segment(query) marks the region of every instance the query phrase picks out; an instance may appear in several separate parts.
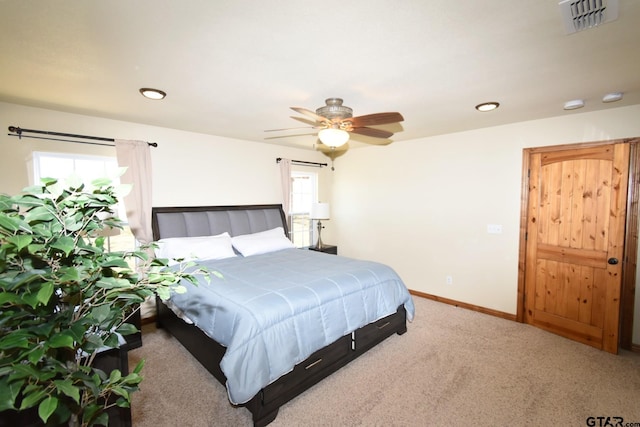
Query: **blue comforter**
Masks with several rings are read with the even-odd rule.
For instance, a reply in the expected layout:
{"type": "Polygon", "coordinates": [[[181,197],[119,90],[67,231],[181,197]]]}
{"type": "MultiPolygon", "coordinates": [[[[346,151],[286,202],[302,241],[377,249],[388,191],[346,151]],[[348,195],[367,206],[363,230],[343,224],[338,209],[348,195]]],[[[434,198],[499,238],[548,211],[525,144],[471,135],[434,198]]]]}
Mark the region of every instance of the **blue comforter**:
{"type": "Polygon", "coordinates": [[[210,284],[203,281],[196,287],[186,283],[188,290],[185,294],[174,294],[171,300],[188,318],[208,335],[227,348],[220,365],[227,379],[227,388],[230,401],[235,404],[245,403],[266,386],[288,372],[313,353],[360,327],[396,312],[398,306],[404,304],[408,320],[413,320],[414,308],[410,294],[400,278],[390,267],[376,262],[363,261],[301,249],[286,249],[261,255],[200,262],[203,266],[221,273],[223,278],[212,276],[210,284]]]}

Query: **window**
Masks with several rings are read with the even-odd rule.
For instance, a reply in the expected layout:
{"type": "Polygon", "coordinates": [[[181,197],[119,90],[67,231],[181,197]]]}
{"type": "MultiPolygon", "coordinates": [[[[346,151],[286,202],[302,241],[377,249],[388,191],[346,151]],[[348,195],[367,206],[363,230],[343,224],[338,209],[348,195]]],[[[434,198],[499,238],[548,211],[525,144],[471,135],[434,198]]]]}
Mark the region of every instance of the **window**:
{"type": "Polygon", "coordinates": [[[291,239],[296,247],[304,247],[312,245],[314,235],[310,215],[312,203],[317,202],[317,174],[315,173],[292,171],[291,174],[292,183],[291,188],[291,202],[289,215],[291,219],[291,228],[290,233],[291,239]]]}
{"type": "MultiPolygon", "coordinates": [[[[34,183],[40,183],[41,178],[55,178],[62,181],[72,178],[89,185],[93,180],[106,177],[112,180],[114,186],[119,185],[119,168],[115,157],[92,156],[67,153],[56,153],[34,152],[32,157],[33,163],[33,175],[34,183]]],[[[117,215],[124,223],[124,229],[117,235],[107,237],[107,248],[111,251],[122,251],[134,249],[136,245],[136,241],[127,224],[124,204],[121,199],[117,211],[117,215]]]]}

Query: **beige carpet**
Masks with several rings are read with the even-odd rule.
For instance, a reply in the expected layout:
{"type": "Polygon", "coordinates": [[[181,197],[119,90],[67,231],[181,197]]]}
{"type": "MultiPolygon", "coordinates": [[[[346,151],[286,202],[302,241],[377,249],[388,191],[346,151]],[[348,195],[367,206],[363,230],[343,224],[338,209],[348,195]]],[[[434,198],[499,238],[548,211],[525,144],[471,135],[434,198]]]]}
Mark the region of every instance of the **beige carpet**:
{"type": "MultiPolygon", "coordinates": [[[[403,336],[395,335],[314,387],[282,407],[272,426],[586,426],[588,417],[622,417],[625,423],[640,423],[640,354],[626,352],[615,356],[528,326],[421,298],[415,298],[417,317],[403,336]]],[[[152,325],[143,327],[143,347],[130,352],[130,367],[143,357],[146,362],[141,390],[133,396],[133,427],[182,426],[252,426],[250,413],[246,409],[232,407],[228,402],[225,389],[174,339],[152,325]]]]}

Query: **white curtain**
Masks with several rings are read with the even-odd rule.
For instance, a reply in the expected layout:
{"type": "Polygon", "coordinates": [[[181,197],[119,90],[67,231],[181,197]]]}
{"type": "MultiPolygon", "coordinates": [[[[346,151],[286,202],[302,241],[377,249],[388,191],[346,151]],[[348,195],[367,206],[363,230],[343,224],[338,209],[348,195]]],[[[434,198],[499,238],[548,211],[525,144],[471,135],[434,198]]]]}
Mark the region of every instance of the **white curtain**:
{"type": "Polygon", "coordinates": [[[280,170],[282,189],[283,209],[285,213],[287,220],[288,228],[290,232],[291,230],[290,217],[289,213],[291,202],[291,160],[287,159],[281,159],[279,164],[280,166],[280,170]]]}
{"type": "Polygon", "coordinates": [[[149,244],[153,239],[151,221],[152,196],[151,167],[151,160],[149,144],[145,141],[129,140],[115,140],[117,160],[120,167],[127,167],[126,171],[120,178],[122,184],[132,185],[131,191],[124,198],[126,213],[130,228],[138,241],[143,244],[149,244]]]}

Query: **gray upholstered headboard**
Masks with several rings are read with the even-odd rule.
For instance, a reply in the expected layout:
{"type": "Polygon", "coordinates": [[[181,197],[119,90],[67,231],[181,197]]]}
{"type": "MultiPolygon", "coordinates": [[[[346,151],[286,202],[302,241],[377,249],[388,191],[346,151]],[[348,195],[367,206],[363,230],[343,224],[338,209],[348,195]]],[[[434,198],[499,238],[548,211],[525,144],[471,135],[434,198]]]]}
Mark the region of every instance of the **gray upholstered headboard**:
{"type": "Polygon", "coordinates": [[[173,237],[192,237],[210,235],[216,235],[227,231],[231,236],[235,236],[263,231],[282,226],[285,231],[285,235],[289,236],[286,219],[281,204],[267,205],[214,206],[176,207],[152,207],[152,225],[154,240],[173,237]]]}

